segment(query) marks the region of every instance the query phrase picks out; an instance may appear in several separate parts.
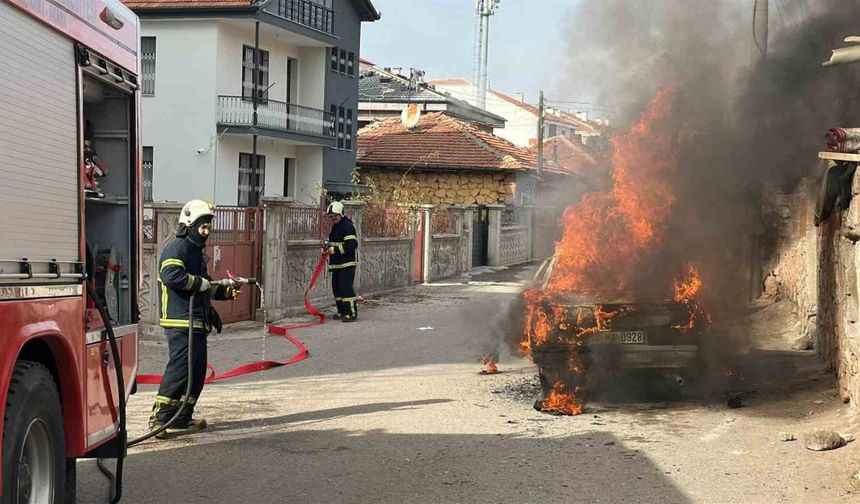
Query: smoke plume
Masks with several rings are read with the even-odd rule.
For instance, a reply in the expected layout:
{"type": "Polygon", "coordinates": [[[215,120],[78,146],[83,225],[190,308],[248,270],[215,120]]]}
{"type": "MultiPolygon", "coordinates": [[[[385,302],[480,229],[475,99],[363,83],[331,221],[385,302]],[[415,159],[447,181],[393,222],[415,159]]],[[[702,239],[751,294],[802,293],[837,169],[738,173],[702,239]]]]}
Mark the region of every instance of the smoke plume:
{"type": "Polygon", "coordinates": [[[661,87],[670,86],[678,91],[674,120],[687,139],[679,155],[680,165],[674,185],[677,201],[665,248],[649,271],[677,272],[676,264],[682,260],[697,263],[705,276],[716,315],[731,312],[748,299],[758,243],[767,239],[768,228],[762,224],[760,195],[763,183],[791,189],[802,176],[818,176],[817,152],[824,149],[824,133],[832,126],[860,126],[860,64],[827,69],[820,66],[847,35],[860,35],[855,19],[860,15],[860,2],[845,0],[770,0],[768,52],[764,55],[753,37],[753,0],[678,1],[674,0],[583,0],[567,12],[564,39],[569,57],[564,77],[557,83],[553,95],[565,100],[591,100],[613,111],[613,124],[620,129],[633,123],[661,87]]]}

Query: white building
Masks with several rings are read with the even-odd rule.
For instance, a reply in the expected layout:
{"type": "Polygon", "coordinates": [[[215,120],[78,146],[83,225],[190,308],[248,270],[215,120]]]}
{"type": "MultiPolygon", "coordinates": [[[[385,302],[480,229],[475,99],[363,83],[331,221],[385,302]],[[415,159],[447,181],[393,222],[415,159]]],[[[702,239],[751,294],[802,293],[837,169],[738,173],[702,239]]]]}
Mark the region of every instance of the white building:
{"type": "Polygon", "coordinates": [[[217,0],[190,3],[173,0],[125,0],[142,19],[142,124],[145,191],[150,201],[184,201],[193,197],[209,199],[220,205],[257,206],[261,196],[283,196],[310,203],[318,202],[322,188],[337,192],[348,188],[355,158],[354,123],[357,116],[357,79],[361,23],[380,17],[368,0],[304,0],[256,3],[237,1],[226,4],[217,0]],[[256,118],[254,112],[254,48],[258,51],[256,118]]]}
{"type": "MultiPolygon", "coordinates": [[[[512,96],[493,90],[487,90],[486,110],[506,119],[505,128],[497,131],[497,135],[521,147],[530,147],[536,145],[538,140],[539,108],[525,101],[524,95],[512,96]]],[[[546,109],[544,138],[560,136],[576,140],[578,135],[584,144],[588,143],[588,137],[600,137],[600,131],[592,125],[580,120],[571,114],[558,110],[546,109]]],[[[466,79],[455,78],[429,81],[437,91],[448,93],[452,96],[475,105],[477,104],[474,84],[466,79]]]]}

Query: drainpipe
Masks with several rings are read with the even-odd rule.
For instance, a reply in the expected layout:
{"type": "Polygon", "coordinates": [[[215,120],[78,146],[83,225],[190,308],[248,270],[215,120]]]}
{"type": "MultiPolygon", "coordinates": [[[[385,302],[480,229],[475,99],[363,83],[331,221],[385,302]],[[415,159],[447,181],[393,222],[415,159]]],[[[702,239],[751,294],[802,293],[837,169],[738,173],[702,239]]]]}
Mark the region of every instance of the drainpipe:
{"type": "Polygon", "coordinates": [[[253,58],[252,87],[252,105],[253,109],[252,126],[253,131],[252,144],[251,177],[252,182],[258,177],[257,152],[258,134],[257,136],[258,115],[259,93],[258,89],[259,55],[260,21],[255,21],[255,42],[253,58]]]}

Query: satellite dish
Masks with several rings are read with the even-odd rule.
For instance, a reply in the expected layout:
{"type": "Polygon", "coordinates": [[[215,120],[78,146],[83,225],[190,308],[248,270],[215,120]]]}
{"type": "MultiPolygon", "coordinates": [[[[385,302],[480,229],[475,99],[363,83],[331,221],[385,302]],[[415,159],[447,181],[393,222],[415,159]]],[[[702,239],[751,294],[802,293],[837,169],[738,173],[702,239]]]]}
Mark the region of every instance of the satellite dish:
{"type": "Polygon", "coordinates": [[[419,108],[416,103],[411,103],[401,112],[401,121],[407,129],[413,129],[418,123],[421,117],[421,113],[419,108]]]}

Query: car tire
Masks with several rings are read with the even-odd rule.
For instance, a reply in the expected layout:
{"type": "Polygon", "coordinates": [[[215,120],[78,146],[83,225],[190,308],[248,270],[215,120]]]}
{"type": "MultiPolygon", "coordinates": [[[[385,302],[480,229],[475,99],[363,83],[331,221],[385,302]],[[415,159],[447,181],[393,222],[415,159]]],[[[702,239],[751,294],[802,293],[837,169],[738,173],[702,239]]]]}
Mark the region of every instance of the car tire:
{"type": "Polygon", "coordinates": [[[68,502],[68,489],[66,485],[67,465],[61,404],[57,386],[49,370],[40,363],[29,361],[18,361],[13,371],[5,405],[2,450],[2,504],[62,504],[68,502]]]}

